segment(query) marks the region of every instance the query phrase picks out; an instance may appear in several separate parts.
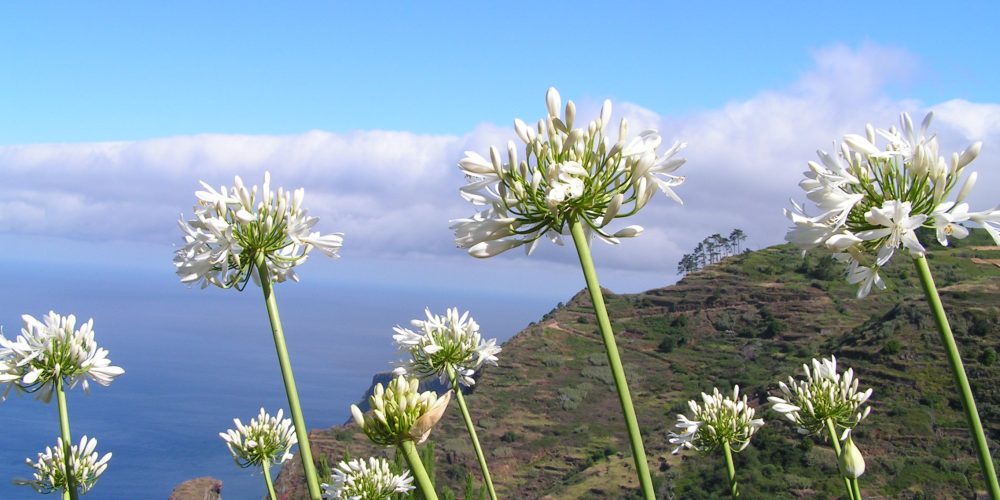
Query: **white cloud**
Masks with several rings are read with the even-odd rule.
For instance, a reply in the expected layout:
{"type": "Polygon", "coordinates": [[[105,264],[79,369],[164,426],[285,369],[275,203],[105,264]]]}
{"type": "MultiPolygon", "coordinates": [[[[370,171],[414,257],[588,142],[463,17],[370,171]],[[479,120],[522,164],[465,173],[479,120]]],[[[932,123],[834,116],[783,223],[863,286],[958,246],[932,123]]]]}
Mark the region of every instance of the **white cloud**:
{"type": "MultiPolygon", "coordinates": [[[[201,135],[140,141],[81,144],[41,144],[0,147],[0,231],[9,234],[57,234],[76,239],[173,243],[180,236],[174,224],[181,211],[189,214],[198,179],[214,185],[229,184],[237,173],[250,183],[259,183],[264,170],[271,170],[274,185],[306,187],[306,205],[321,218],[319,230],[346,232],[344,255],[383,257],[456,255],[446,221],[471,214],[476,208],[460,200],[456,189],[464,182],[455,164],[466,149],[485,154],[490,145],[500,146],[513,137],[512,127],[483,124],[463,136],[423,135],[397,131],[360,131],[338,134],[316,131],[291,136],[201,135]]],[[[937,112],[936,129],[946,150],[960,150],[975,139],[987,142],[976,168],[981,171],[978,196],[990,207],[998,201],[985,199],[1000,191],[1000,157],[991,151],[1000,145],[1000,105],[957,99],[930,106],[889,97],[885,88],[918,75],[915,57],[901,50],[868,44],[855,49],[837,46],[814,52],[815,67],[784,89],[764,91],[748,99],[731,102],[720,108],[683,116],[662,116],[635,103],[616,103],[616,116],[628,115],[633,134],[647,127],[659,128],[667,143],[679,138],[689,143],[682,173],[688,180],[677,190],[686,203],[682,207],[658,197],[634,221],[648,228],[643,237],[624,241],[619,249],[596,244],[595,253],[601,267],[633,270],[650,269],[650,286],[672,280],[677,260],[707,235],[740,227],[750,235],[749,247],[762,247],[782,241],[787,223],[780,214],[789,197],[802,198],[796,183],[817,148],[829,150],[842,133],[862,131],[866,121],[884,128],[896,122],[900,110],[922,116],[927,109],[937,112]]],[[[533,260],[571,262],[575,257],[571,249],[541,248],[533,260]]],[[[582,102],[580,119],[588,119],[598,106],[582,102]]],[[[544,114],[544,100],[539,93],[538,116],[544,114]]]]}

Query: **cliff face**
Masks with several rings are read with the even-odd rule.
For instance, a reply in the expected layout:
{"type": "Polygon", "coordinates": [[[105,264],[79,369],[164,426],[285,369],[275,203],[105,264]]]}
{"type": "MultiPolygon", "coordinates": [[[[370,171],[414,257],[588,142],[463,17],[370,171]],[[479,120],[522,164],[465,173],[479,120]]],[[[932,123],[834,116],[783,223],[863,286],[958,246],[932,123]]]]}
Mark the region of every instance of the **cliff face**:
{"type": "MultiPolygon", "coordinates": [[[[784,245],[734,257],[685,277],[676,285],[632,295],[606,295],[658,492],[663,498],[712,498],[726,495],[723,463],[720,456],[672,455],[667,435],[688,401],[715,387],[729,391],[735,383],[750,397],[767,423],[736,461],[738,479],[746,498],[834,497],[842,493],[831,449],[820,439],[803,439],[764,404],[768,393],[812,358],[836,354],[842,367],[853,367],[863,387],[873,387],[872,414],[853,435],[869,466],[860,483],[865,494],[898,497],[970,497],[983,483],[941,344],[911,264],[900,255],[885,275],[890,289],[858,301],[833,262],[784,245]]],[[[588,297],[581,292],[505,343],[499,365],[484,372],[468,401],[501,498],[628,498],[637,492],[626,433],[588,297]]],[[[992,446],[1000,443],[1000,362],[995,362],[999,345],[1000,251],[981,233],[955,247],[935,250],[929,260],[957,337],[992,446]]],[[[478,467],[457,409],[451,409],[430,437],[435,451],[436,485],[462,495],[469,473],[479,485],[478,467]]],[[[312,432],[314,453],[334,464],[346,455],[392,454],[391,450],[373,447],[353,424],[312,432]]],[[[294,460],[284,468],[277,485],[290,498],[302,497],[300,468],[294,460]]]]}

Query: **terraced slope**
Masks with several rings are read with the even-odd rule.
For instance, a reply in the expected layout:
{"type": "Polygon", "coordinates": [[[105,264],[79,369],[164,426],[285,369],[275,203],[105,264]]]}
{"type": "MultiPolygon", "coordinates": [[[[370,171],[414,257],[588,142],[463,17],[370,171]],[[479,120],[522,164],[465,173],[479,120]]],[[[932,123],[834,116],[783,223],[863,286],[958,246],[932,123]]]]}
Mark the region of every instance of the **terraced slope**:
{"type": "MultiPolygon", "coordinates": [[[[607,294],[608,305],[626,368],[656,485],[662,498],[718,498],[726,495],[723,461],[720,456],[672,455],[667,435],[687,401],[716,386],[729,389],[736,383],[755,400],[767,423],[747,450],[735,457],[744,498],[836,497],[842,493],[831,449],[820,439],[802,439],[763,404],[769,391],[813,357],[836,354],[842,366],[854,367],[864,386],[874,387],[873,412],[854,436],[869,465],[860,485],[868,498],[970,498],[983,484],[940,342],[911,264],[899,256],[885,275],[890,289],[858,301],[830,259],[812,255],[804,259],[797,249],[784,245],[734,257],[685,277],[673,286],[630,295],[607,294]]],[[[501,498],[630,498],[637,491],[626,434],[588,298],[581,292],[505,343],[499,367],[487,370],[468,399],[501,498]]],[[[995,457],[1000,456],[1000,340],[1000,249],[979,231],[956,247],[935,251],[929,259],[966,363],[995,457]]],[[[478,469],[456,407],[432,434],[437,488],[462,498],[470,472],[478,486],[478,469]]],[[[373,448],[353,424],[312,433],[315,450],[333,463],[345,456],[392,452],[373,448]]],[[[279,477],[279,488],[292,499],[301,497],[299,467],[293,463],[279,477]]]]}

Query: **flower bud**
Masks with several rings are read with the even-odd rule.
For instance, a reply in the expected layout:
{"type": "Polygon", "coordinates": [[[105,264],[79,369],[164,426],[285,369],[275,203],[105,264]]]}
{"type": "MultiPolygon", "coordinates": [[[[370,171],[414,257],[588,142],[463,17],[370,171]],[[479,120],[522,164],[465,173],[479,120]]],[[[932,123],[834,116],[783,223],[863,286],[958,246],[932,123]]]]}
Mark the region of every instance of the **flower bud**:
{"type": "Polygon", "coordinates": [[[515,129],[516,133],[521,140],[526,144],[530,142],[529,134],[528,133],[529,129],[523,121],[519,119],[515,119],[515,129]]]}
{"type": "Polygon", "coordinates": [[[964,150],[960,156],[958,164],[959,169],[963,168],[974,160],[978,156],[980,152],[982,147],[982,141],[977,141],[964,150]]]}
{"type": "Polygon", "coordinates": [[[496,174],[500,174],[503,172],[502,163],[498,150],[492,146],[490,148],[490,158],[496,174]]]}
{"type": "Polygon", "coordinates": [[[640,235],[644,231],[643,227],[638,225],[631,225],[624,228],[613,234],[613,237],[618,238],[622,238],[635,237],[640,235]]]}
{"type": "Polygon", "coordinates": [[[601,108],[600,113],[600,127],[602,130],[606,128],[610,120],[612,109],[612,104],[610,100],[605,100],[601,108]]]}
{"type": "Polygon", "coordinates": [[[966,180],[959,192],[955,201],[956,205],[962,202],[971,190],[975,184],[978,176],[977,172],[972,172],[966,180]]]}
{"type": "Polygon", "coordinates": [[[565,110],[565,124],[568,129],[572,129],[576,111],[575,105],[572,100],[568,101],[567,102],[565,110]]]}
{"type": "Polygon", "coordinates": [[[561,108],[561,101],[559,92],[553,87],[550,87],[546,94],[546,101],[549,114],[552,117],[558,117],[560,106],[561,108]]]}
{"type": "Polygon", "coordinates": [[[881,152],[873,143],[864,137],[856,134],[848,134],[843,137],[843,141],[853,150],[861,153],[867,155],[877,154],[881,152]]]}
{"type": "Polygon", "coordinates": [[[859,449],[854,445],[852,437],[849,434],[846,441],[843,446],[840,458],[840,466],[842,474],[847,478],[856,479],[860,477],[865,471],[865,463],[862,455],[859,449]]]}

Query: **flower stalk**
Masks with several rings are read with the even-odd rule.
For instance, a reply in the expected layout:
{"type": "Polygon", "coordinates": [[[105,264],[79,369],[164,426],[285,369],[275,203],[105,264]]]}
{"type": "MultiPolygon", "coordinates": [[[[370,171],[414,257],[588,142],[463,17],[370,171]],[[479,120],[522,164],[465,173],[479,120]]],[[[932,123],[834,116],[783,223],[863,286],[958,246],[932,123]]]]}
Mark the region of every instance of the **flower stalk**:
{"type": "Polygon", "coordinates": [[[496,500],[497,498],[486,460],[483,452],[472,420],[463,396],[461,388],[454,369],[449,367],[448,371],[453,391],[455,395],[476,454],[482,473],[484,482],[491,499],[496,500]]]}
{"type": "Polygon", "coordinates": [[[737,497],[740,495],[737,481],[735,477],[735,468],[731,448],[728,442],[723,442],[723,452],[727,468],[727,473],[730,485],[730,493],[733,498],[737,497]]]}
{"type": "Polygon", "coordinates": [[[265,481],[269,497],[272,500],[278,500],[278,497],[275,491],[273,483],[270,472],[270,463],[266,458],[262,463],[262,467],[265,481]]]}
{"type": "Polygon", "coordinates": [[[66,478],[66,486],[62,496],[64,499],[77,500],[78,496],[77,485],[75,484],[73,468],[71,446],[72,442],[71,437],[68,415],[68,410],[65,392],[61,376],[55,379],[55,389],[57,397],[57,404],[60,422],[60,430],[63,447],[63,453],[65,458],[66,478]]]}
{"type": "Polygon", "coordinates": [[[288,354],[272,283],[263,254],[258,254],[255,259],[271,327],[281,373],[289,405],[290,412],[299,446],[299,451],[310,496],[314,500],[320,500],[322,496],[317,473],[312,457],[307,428],[304,421],[288,354]]]}
{"type": "Polygon", "coordinates": [[[581,223],[577,218],[570,223],[570,228],[596,315],[624,417],[628,431],[630,444],[637,473],[644,498],[652,500],[655,496],[639,426],[629,391],[624,371],[595,269],[589,248],[588,240],[581,223]]]}
{"type": "Polygon", "coordinates": [[[417,451],[416,446],[413,440],[403,440],[398,444],[397,448],[402,452],[413,475],[417,482],[419,489],[426,500],[436,500],[438,499],[432,483],[425,469],[417,451]]]}
{"type": "MultiPolygon", "coordinates": [[[[843,451],[840,445],[840,437],[831,419],[827,418],[825,421],[826,426],[838,463],[842,460],[843,451]]],[[[860,490],[856,487],[857,483],[856,479],[852,480],[841,472],[848,499],[860,499],[860,490]]]]}
{"type": "Polygon", "coordinates": [[[949,362],[954,377],[959,390],[959,394],[974,441],[978,458],[991,499],[995,500],[1000,499],[1000,488],[988,445],[969,382],[953,335],[945,312],[938,293],[928,264],[925,257],[919,255],[914,261],[920,280],[936,322],[949,362]]]}

